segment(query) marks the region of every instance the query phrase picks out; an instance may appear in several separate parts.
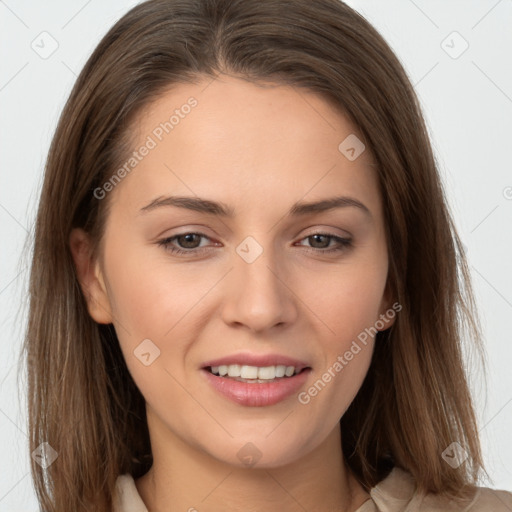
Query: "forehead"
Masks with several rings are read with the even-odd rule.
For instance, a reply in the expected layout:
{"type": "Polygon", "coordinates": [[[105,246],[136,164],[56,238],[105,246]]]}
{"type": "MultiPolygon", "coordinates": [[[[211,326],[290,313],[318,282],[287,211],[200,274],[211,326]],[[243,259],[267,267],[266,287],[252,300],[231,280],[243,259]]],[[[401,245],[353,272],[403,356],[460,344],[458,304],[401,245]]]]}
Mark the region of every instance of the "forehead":
{"type": "Polygon", "coordinates": [[[136,163],[136,168],[122,186],[130,185],[132,200],[144,195],[145,200],[177,191],[214,199],[222,197],[222,201],[250,208],[252,198],[274,204],[277,200],[292,203],[303,197],[313,200],[317,194],[324,196],[333,189],[359,198],[380,207],[374,161],[368,147],[353,161],[342,151],[352,142],[363,138],[357,129],[333,102],[306,89],[273,83],[254,83],[238,78],[223,76],[215,79],[208,78],[194,84],[182,83],[175,85],[146,107],[136,120],[131,130],[135,150],[146,146],[152,148],[136,163]]]}

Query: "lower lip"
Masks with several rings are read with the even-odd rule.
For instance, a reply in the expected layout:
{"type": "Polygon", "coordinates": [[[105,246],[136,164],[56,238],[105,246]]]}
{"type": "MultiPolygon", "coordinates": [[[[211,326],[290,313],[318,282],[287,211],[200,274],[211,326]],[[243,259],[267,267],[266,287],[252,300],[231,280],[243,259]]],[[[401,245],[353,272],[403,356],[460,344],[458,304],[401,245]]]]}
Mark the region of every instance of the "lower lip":
{"type": "Polygon", "coordinates": [[[240,405],[255,407],[269,406],[278,403],[296,392],[303,386],[311,370],[312,369],[308,368],[298,374],[291,377],[283,377],[267,383],[247,383],[238,381],[233,379],[216,376],[206,369],[201,370],[206,377],[211,386],[224,396],[234,402],[240,405]]]}

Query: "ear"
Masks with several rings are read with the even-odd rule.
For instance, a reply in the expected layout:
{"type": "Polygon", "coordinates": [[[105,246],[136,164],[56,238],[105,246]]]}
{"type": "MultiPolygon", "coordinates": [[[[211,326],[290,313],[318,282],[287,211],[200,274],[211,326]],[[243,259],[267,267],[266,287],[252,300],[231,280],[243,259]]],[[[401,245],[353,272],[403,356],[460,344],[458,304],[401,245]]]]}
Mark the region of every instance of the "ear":
{"type": "Polygon", "coordinates": [[[107,324],[112,323],[112,312],[103,276],[100,267],[99,262],[93,258],[92,244],[89,236],[82,228],[76,228],[71,231],[69,242],[72,255],[74,262],[78,280],[87,303],[90,316],[97,322],[103,324],[107,324]]]}
{"type": "Polygon", "coordinates": [[[379,326],[384,322],[384,326],[378,329],[379,331],[383,331],[388,329],[394,324],[397,312],[401,310],[401,306],[392,300],[390,288],[388,279],[385,289],[381,303],[379,320],[379,326]]]}

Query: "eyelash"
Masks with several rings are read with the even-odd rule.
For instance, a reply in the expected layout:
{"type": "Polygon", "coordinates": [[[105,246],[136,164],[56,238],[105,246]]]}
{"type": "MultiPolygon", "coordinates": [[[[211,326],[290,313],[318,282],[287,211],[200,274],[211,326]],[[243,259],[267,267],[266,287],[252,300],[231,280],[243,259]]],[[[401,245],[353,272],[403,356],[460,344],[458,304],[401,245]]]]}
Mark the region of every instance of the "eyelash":
{"type": "MultiPolygon", "coordinates": [[[[184,232],[161,240],[157,242],[158,245],[163,247],[172,254],[181,255],[197,255],[209,250],[209,247],[195,248],[187,250],[172,246],[171,243],[177,238],[188,235],[197,235],[201,237],[209,239],[209,237],[200,232],[184,232]]],[[[339,237],[328,233],[318,232],[309,235],[300,240],[305,240],[316,235],[324,236],[337,241],[339,245],[336,247],[328,249],[312,248],[307,248],[309,252],[313,252],[318,254],[333,253],[338,253],[346,250],[352,246],[352,239],[339,237]]]]}

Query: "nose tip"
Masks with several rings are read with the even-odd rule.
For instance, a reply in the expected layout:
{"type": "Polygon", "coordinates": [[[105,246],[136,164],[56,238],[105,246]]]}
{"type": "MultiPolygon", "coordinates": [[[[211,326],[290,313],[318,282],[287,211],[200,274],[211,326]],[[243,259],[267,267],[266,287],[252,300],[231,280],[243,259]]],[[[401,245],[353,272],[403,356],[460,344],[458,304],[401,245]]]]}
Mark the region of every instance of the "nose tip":
{"type": "Polygon", "coordinates": [[[235,263],[235,267],[228,284],[228,298],[224,306],[223,315],[224,321],[232,325],[243,325],[255,331],[261,331],[293,322],[297,316],[297,313],[292,294],[276,271],[271,269],[271,252],[263,250],[262,246],[252,237],[248,237],[237,247],[237,253],[241,252],[239,260],[235,263]]]}

